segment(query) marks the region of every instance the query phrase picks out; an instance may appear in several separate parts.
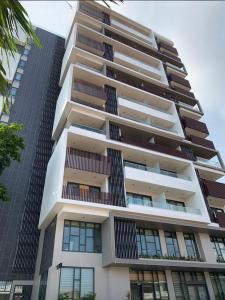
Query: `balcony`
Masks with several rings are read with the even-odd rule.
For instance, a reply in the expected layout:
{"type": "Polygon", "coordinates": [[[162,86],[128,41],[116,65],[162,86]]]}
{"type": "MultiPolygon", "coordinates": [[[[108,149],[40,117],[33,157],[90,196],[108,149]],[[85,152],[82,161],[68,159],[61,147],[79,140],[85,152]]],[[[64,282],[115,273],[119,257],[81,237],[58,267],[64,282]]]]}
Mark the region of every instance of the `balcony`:
{"type": "Polygon", "coordinates": [[[83,13],[89,16],[102,22],[103,20],[103,15],[101,11],[91,5],[91,6],[86,3],[81,1],[79,4],[79,10],[83,13]]]}
{"type": "Polygon", "coordinates": [[[197,144],[201,146],[215,150],[215,147],[212,141],[201,138],[196,136],[190,135],[190,141],[193,143],[197,144]]]}
{"type": "Polygon", "coordinates": [[[110,194],[105,192],[90,192],[84,189],[85,190],[80,189],[79,191],[73,191],[75,190],[67,186],[63,186],[62,194],[62,198],[80,201],[87,202],[95,203],[99,204],[112,205],[110,194]]]}
{"type": "Polygon", "coordinates": [[[111,173],[111,163],[110,158],[107,157],[102,155],[97,154],[72,148],[67,148],[66,154],[65,167],[68,168],[77,169],[83,171],[92,172],[107,175],[109,176],[111,173]]]}
{"type": "Polygon", "coordinates": [[[104,53],[105,49],[103,43],[97,41],[81,34],[78,34],[76,42],[77,47],[102,57],[104,53]]]}
{"type": "Polygon", "coordinates": [[[170,52],[172,54],[176,56],[178,56],[178,53],[176,48],[172,46],[161,41],[160,43],[159,41],[159,50],[162,51],[166,50],[170,52]]]}
{"type": "Polygon", "coordinates": [[[170,74],[169,77],[170,82],[171,86],[175,87],[177,86],[181,88],[182,89],[189,91],[191,88],[191,86],[188,80],[185,79],[180,77],[173,74],[170,74]]]}
{"type": "Polygon", "coordinates": [[[216,168],[221,169],[223,168],[220,162],[215,160],[210,159],[206,159],[202,157],[197,156],[196,158],[197,160],[195,161],[201,164],[206,166],[210,166],[216,168]]]}
{"type": "Polygon", "coordinates": [[[214,181],[207,180],[203,180],[204,185],[206,193],[207,196],[209,201],[213,201],[218,204],[219,203],[224,206],[225,204],[225,184],[223,183],[218,182],[214,181]]]}
{"type": "Polygon", "coordinates": [[[130,35],[134,36],[134,37],[139,39],[149,44],[155,48],[156,48],[156,43],[153,36],[152,32],[147,34],[144,34],[134,29],[130,26],[128,26],[124,24],[118,20],[112,18],[111,21],[111,26],[117,29],[121,30],[130,35]]]}
{"type": "Polygon", "coordinates": [[[103,104],[104,104],[107,98],[106,94],[103,87],[98,86],[94,84],[81,80],[76,79],[74,82],[74,88],[72,92],[72,96],[75,98],[78,98],[84,101],[88,99],[87,98],[93,101],[93,103],[102,105],[103,104]]]}
{"type": "Polygon", "coordinates": [[[195,208],[178,206],[171,204],[166,203],[162,203],[155,201],[143,201],[143,199],[139,199],[130,197],[127,197],[127,204],[130,206],[134,205],[141,206],[157,208],[169,210],[179,212],[188,213],[192,214],[201,215],[201,213],[200,209],[195,208]]]}
{"type": "Polygon", "coordinates": [[[188,135],[192,135],[192,134],[198,137],[203,138],[207,137],[209,134],[207,127],[205,123],[201,122],[198,121],[187,117],[183,117],[183,121],[185,128],[185,130],[188,135]]]}

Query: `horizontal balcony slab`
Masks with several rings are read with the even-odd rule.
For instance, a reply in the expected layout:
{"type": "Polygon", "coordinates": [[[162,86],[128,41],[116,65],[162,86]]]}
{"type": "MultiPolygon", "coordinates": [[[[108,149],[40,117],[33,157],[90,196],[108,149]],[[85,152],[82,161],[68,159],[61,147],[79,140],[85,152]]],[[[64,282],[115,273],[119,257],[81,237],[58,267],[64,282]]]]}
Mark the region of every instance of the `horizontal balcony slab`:
{"type": "Polygon", "coordinates": [[[133,168],[129,167],[125,167],[125,182],[127,186],[132,186],[132,184],[136,184],[135,185],[136,194],[139,190],[142,194],[154,190],[154,192],[168,192],[169,190],[173,193],[179,196],[180,195],[188,197],[192,195],[196,190],[194,185],[191,180],[187,180],[180,178],[176,178],[169,176],[149,171],[140,170],[133,168]]]}

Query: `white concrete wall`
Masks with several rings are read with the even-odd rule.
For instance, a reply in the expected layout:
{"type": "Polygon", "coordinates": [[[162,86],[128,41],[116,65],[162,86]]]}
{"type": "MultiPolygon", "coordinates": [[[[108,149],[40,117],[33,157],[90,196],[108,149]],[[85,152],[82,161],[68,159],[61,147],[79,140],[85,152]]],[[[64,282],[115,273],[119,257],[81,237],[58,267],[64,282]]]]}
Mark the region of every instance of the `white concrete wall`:
{"type": "Polygon", "coordinates": [[[73,81],[73,69],[74,68],[70,67],[67,73],[62,87],[58,98],[56,107],[55,114],[53,129],[53,136],[54,134],[56,129],[62,116],[63,112],[67,102],[71,100],[71,96],[73,81]]]}
{"type": "Polygon", "coordinates": [[[67,141],[67,130],[64,130],[59,140],[49,161],[47,169],[44,189],[41,210],[39,222],[39,226],[44,221],[47,215],[58,201],[61,199],[63,183],[64,170],[66,153],[67,141]]]}

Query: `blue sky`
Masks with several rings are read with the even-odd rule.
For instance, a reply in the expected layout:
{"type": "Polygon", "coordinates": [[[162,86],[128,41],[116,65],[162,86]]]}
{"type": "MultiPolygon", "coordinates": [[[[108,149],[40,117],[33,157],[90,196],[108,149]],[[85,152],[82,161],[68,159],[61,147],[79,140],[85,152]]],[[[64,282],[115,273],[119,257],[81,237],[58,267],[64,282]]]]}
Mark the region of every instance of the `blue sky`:
{"type": "MultiPolygon", "coordinates": [[[[224,32],[225,24],[225,2],[220,1],[140,1],[125,1],[125,4],[115,5],[111,6],[115,10],[173,40],[181,58],[184,63],[189,74],[188,78],[192,86],[192,89],[203,108],[205,115],[201,120],[206,122],[210,133],[208,139],[212,140],[224,159],[225,160],[225,89],[225,36],[224,32]]],[[[22,1],[22,3],[27,10],[31,20],[34,24],[49,30],[60,35],[65,36],[68,30],[70,24],[72,11],[69,5],[64,1],[22,1]]],[[[70,1],[72,6],[76,2],[70,1]]]]}

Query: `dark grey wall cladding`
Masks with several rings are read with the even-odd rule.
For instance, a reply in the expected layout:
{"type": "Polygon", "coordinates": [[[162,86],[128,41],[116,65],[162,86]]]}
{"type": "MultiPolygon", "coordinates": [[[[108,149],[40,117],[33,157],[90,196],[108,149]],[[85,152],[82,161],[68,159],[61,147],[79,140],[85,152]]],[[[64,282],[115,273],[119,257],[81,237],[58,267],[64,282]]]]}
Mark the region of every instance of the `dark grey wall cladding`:
{"type": "Polygon", "coordinates": [[[124,186],[124,182],[123,165],[122,160],[121,151],[113,149],[108,148],[107,151],[107,156],[110,157],[111,161],[111,175],[108,182],[109,184],[109,191],[113,204],[113,205],[126,207],[125,195],[124,186]]]}
{"type": "Polygon", "coordinates": [[[120,258],[131,259],[137,259],[138,257],[138,252],[136,240],[136,226],[135,222],[136,221],[117,218],[114,219],[115,240],[115,247],[116,257],[120,258]]]}
{"type": "Polygon", "coordinates": [[[46,229],[45,231],[43,247],[41,263],[40,268],[40,274],[42,274],[47,271],[52,264],[53,257],[54,243],[55,239],[56,221],[57,220],[56,217],[46,229]]]}
{"type": "Polygon", "coordinates": [[[64,52],[64,39],[41,29],[36,29],[43,48],[39,49],[33,45],[26,64],[24,73],[16,97],[16,101],[12,109],[10,116],[10,122],[21,122],[24,126],[22,134],[26,144],[26,147],[22,154],[22,159],[21,163],[13,163],[4,173],[1,180],[8,188],[11,199],[10,203],[4,203],[0,202],[0,280],[27,279],[32,279],[35,265],[39,236],[39,232],[37,228],[47,165],[52,149],[51,135],[54,117],[55,107],[58,96],[60,90],[58,85],[62,59],[64,52]]]}

